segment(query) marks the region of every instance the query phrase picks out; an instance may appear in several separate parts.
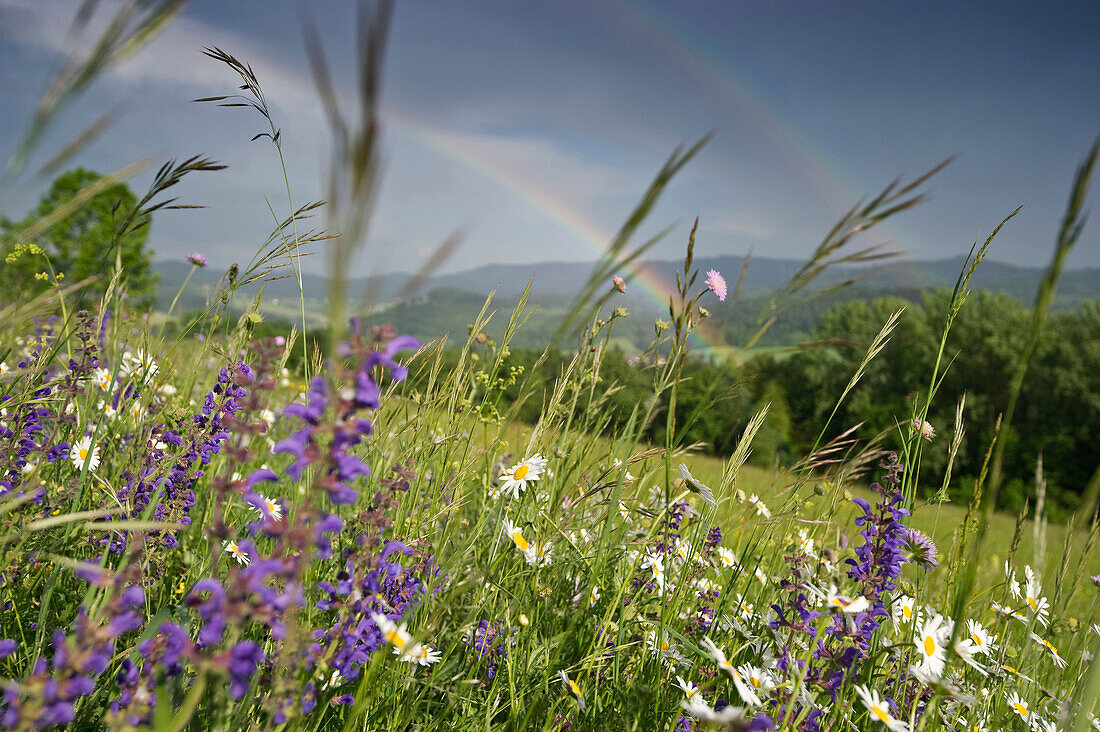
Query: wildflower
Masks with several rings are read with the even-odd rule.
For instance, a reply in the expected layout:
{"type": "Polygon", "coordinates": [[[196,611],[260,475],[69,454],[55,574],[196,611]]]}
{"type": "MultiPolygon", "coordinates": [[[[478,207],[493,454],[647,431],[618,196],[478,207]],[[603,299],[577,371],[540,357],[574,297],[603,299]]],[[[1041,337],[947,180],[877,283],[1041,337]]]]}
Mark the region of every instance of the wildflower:
{"type": "Polygon", "coordinates": [[[343,676],[338,669],[334,669],[328,680],[322,685],[321,689],[324,690],[337,687],[343,684],[344,680],[343,676]]]}
{"type": "Polygon", "coordinates": [[[712,507],[716,505],[716,501],[711,488],[694,478],[685,464],[679,464],[679,472],[685,486],[692,492],[699,494],[703,501],[712,507]]]}
{"type": "Polygon", "coordinates": [[[521,613],[518,619],[521,626],[526,627],[530,626],[530,620],[526,614],[521,613]]]}
{"type": "Polygon", "coordinates": [[[1006,696],[1006,702],[1011,710],[1020,716],[1027,723],[1031,714],[1027,701],[1023,700],[1016,692],[1012,692],[1006,696]]]}
{"type": "Polygon", "coordinates": [[[530,544],[523,535],[521,530],[516,526],[506,517],[502,520],[504,532],[513,542],[517,549],[525,553],[529,550],[530,544]]]}
{"type": "Polygon", "coordinates": [[[744,720],[746,708],[729,705],[717,711],[698,695],[681,702],[681,706],[690,714],[705,723],[719,725],[725,728],[731,728],[734,723],[744,720]]]}
{"type": "Polygon", "coordinates": [[[85,435],[70,448],[70,458],[77,470],[81,470],[86,465],[89,472],[93,472],[98,468],[100,461],[98,445],[94,445],[90,435],[85,435]]]}
{"type": "Polygon", "coordinates": [[[1056,647],[1049,641],[1032,632],[1031,634],[1032,639],[1049,653],[1053,662],[1060,668],[1065,668],[1067,665],[1067,661],[1061,657],[1056,647]]]}
{"type": "Polygon", "coordinates": [[[993,638],[988,631],[984,629],[982,625],[973,619],[967,619],[968,638],[972,642],[975,653],[989,653],[996,649],[993,638]]]}
{"type": "Polygon", "coordinates": [[[1004,566],[1007,579],[1009,583],[1009,591],[1013,598],[1018,599],[1021,597],[1021,587],[1007,560],[1006,559],[1004,566]]]}
{"type": "Polygon", "coordinates": [[[208,259],[200,253],[191,253],[186,257],[187,261],[194,265],[194,266],[202,268],[208,265],[208,259]]]}
{"type": "Polygon", "coordinates": [[[283,515],[281,505],[274,500],[261,494],[256,494],[257,503],[251,507],[263,516],[277,522],[282,520],[283,515]]]}
{"type": "Polygon", "coordinates": [[[919,419],[915,419],[912,423],[914,431],[924,439],[929,441],[933,439],[935,435],[934,427],[929,422],[919,419]]]}
{"type": "Polygon", "coordinates": [[[826,605],[829,609],[851,615],[855,615],[864,612],[870,607],[870,603],[865,596],[857,596],[853,598],[839,594],[836,585],[831,585],[825,596],[826,605]]]}
{"type": "Polygon", "coordinates": [[[696,585],[699,592],[704,593],[721,593],[722,585],[709,578],[703,577],[698,580],[696,585]]]}
{"type": "Polygon", "coordinates": [[[931,569],[938,566],[938,551],[933,541],[921,531],[910,527],[905,527],[902,531],[901,540],[909,549],[911,562],[921,565],[927,569],[931,569]]]}
{"type": "Polygon", "coordinates": [[[525,560],[529,565],[537,567],[543,567],[547,566],[551,563],[552,555],[552,547],[549,542],[540,544],[532,543],[524,553],[525,560]]]}
{"type": "Polygon", "coordinates": [[[559,675],[567,691],[571,692],[577,702],[581,712],[584,713],[586,708],[582,692],[578,684],[567,676],[563,669],[559,675]]]}
{"type": "Polygon", "coordinates": [[[663,589],[665,576],[663,562],[662,558],[656,554],[648,553],[643,556],[643,564],[653,573],[655,580],[659,587],[663,589]]]}
{"type": "Polygon", "coordinates": [[[590,607],[594,606],[601,596],[599,590],[598,586],[593,586],[590,591],[588,596],[589,602],[590,607]]]}
{"type": "Polygon", "coordinates": [[[399,656],[399,660],[423,666],[427,666],[438,662],[441,658],[441,654],[436,650],[428,648],[419,643],[414,643],[404,651],[395,645],[393,651],[394,654],[399,656]]]}
{"type": "Polygon", "coordinates": [[[143,376],[150,379],[158,373],[158,368],[157,364],[151,355],[140,349],[135,353],[131,351],[126,351],[123,356],[120,366],[120,371],[126,376],[132,375],[143,376]]]}
{"type": "Polygon", "coordinates": [[[863,685],[856,685],[855,690],[868,711],[870,717],[885,724],[888,729],[898,732],[907,732],[909,728],[907,723],[894,717],[888,704],[882,699],[877,690],[872,690],[863,685]]]}
{"type": "Polygon", "coordinates": [[[759,566],[754,569],[754,575],[759,582],[766,585],[768,581],[768,577],[759,566]]]}
{"type": "Polygon", "coordinates": [[[105,368],[96,368],[93,373],[93,382],[103,391],[110,391],[111,387],[112,377],[110,371],[105,368]]]}
{"type": "Polygon", "coordinates": [[[375,612],[370,615],[379,629],[386,641],[393,645],[395,649],[404,650],[412,641],[412,637],[406,630],[406,624],[402,623],[398,626],[385,616],[375,612]]]}
{"type": "Polygon", "coordinates": [[[543,456],[536,454],[516,464],[504,472],[500,478],[502,482],[498,492],[503,493],[511,490],[514,499],[519,499],[521,492],[526,490],[528,481],[538,481],[546,467],[547,461],[543,456]]]}
{"type": "Polygon", "coordinates": [[[734,567],[737,563],[736,557],[733,551],[725,547],[717,547],[717,552],[720,564],[724,567],[734,567]]]}
{"type": "Polygon", "coordinates": [[[944,631],[944,618],[937,614],[925,622],[919,635],[914,641],[918,651],[919,669],[923,672],[935,678],[941,677],[945,668],[947,635],[944,631]]]}
{"type": "Polygon", "coordinates": [[[628,523],[632,522],[631,515],[628,507],[621,501],[619,503],[619,512],[621,517],[628,523]]]}
{"type": "Polygon", "coordinates": [[[698,696],[698,686],[695,684],[686,680],[677,674],[676,678],[676,682],[679,687],[684,693],[689,700],[698,696]]]}
{"type": "Polygon", "coordinates": [[[708,637],[704,637],[701,643],[715,661],[719,669],[731,679],[742,701],[750,706],[759,706],[763,703],[750,686],[745,681],[741,674],[731,664],[722,650],[708,637]]]}
{"type": "Polygon", "coordinates": [[[751,494],[748,499],[748,502],[754,506],[756,510],[756,514],[764,516],[766,518],[771,518],[771,512],[764,503],[760,500],[756,494],[751,494]]]}
{"type": "Polygon", "coordinates": [[[708,270],[706,278],[706,282],[707,288],[715,294],[720,301],[725,301],[727,294],[727,284],[723,276],[717,270],[708,270]]]}
{"type": "Polygon", "coordinates": [[[613,288],[621,293],[625,293],[626,287],[625,281],[622,277],[618,275],[614,275],[612,279],[613,288]]]}
{"type": "Polygon", "coordinates": [[[774,676],[763,669],[749,664],[744,664],[737,669],[742,678],[754,689],[766,692],[776,688],[778,684],[774,676]]]}
{"type": "Polygon", "coordinates": [[[1025,600],[1028,606],[1044,626],[1048,625],[1049,605],[1048,600],[1042,596],[1042,590],[1040,584],[1033,574],[1030,567],[1025,567],[1025,573],[1027,576],[1025,588],[1025,600]]]}
{"type": "MultiPolygon", "coordinates": [[[[623,461],[618,458],[614,458],[612,464],[612,470],[619,473],[623,466],[623,461]]],[[[627,469],[623,476],[623,483],[628,484],[632,483],[637,479],[627,469]]]]}
{"type": "Polygon", "coordinates": [[[796,541],[800,552],[812,559],[816,559],[817,556],[814,539],[809,536],[807,530],[800,528],[798,531],[798,537],[796,541]]]}
{"type": "Polygon", "coordinates": [[[250,558],[239,546],[235,541],[228,540],[224,543],[223,550],[231,555],[241,566],[247,566],[250,562],[250,558]]]}

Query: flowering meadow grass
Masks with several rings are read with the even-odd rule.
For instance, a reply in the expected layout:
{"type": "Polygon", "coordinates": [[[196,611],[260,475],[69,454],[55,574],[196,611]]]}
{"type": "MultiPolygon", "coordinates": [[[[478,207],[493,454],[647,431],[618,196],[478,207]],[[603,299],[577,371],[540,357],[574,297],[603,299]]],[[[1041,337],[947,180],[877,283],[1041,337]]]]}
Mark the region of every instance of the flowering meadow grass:
{"type": "MultiPolygon", "coordinates": [[[[297,331],[258,339],[263,297],[243,313],[230,310],[236,288],[300,268],[301,249],[332,237],[304,223],[317,204],[295,206],[287,180],[287,214],[250,264],[229,271],[205,316],[166,338],[165,319],[129,308],[121,264],[98,302],[80,301],[81,283],[62,283],[36,299],[13,294],[0,315],[0,661],[0,725],[7,729],[214,730],[879,730],[1099,730],[1100,665],[1097,480],[1081,488],[1080,509],[1067,526],[994,513],[1004,441],[991,442],[986,470],[969,505],[949,504],[921,472],[921,451],[933,439],[954,445],[967,425],[963,404],[955,425],[930,425],[924,418],[952,354],[944,354],[912,408],[870,441],[856,439],[853,425],[822,424],[817,447],[798,462],[773,471],[746,465],[767,407],[749,421],[732,454],[719,461],[682,442],[675,406],[692,331],[708,318],[707,304],[738,295],[739,281],[693,268],[693,232],[678,289],[641,365],[652,378],[652,398],[640,402],[628,422],[607,438],[609,381],[601,375],[616,320],[630,316],[613,299],[631,285],[624,266],[646,250],[627,243],[671,177],[699,148],[673,154],[597,267],[562,330],[574,356],[545,392],[509,360],[509,344],[530,311],[525,296],[512,313],[494,313],[490,297],[464,342],[419,343],[385,326],[345,317],[342,282],[375,192],[377,63],[384,40],[386,6],[364,28],[360,126],[345,121],[329,91],[317,38],[306,37],[336,139],[328,210],[333,231],[330,343],[308,343],[297,331]],[[534,425],[518,422],[519,407],[534,393],[548,394],[534,425]],[[656,418],[667,422],[665,444],[647,444],[639,435],[656,418]],[[498,343],[482,336],[492,318],[508,320],[498,343]],[[503,404],[503,391],[518,384],[521,398],[503,404]],[[458,350],[457,366],[443,368],[447,348],[458,350]]],[[[869,250],[846,254],[854,236],[918,202],[923,177],[857,207],[836,226],[782,295],[798,294],[830,263],[869,259],[869,250]]],[[[1081,206],[1097,153],[1095,147],[1078,175],[1051,268],[1036,303],[1033,336],[1040,331],[1064,260],[1083,224],[1081,206]]],[[[239,74],[250,108],[264,115],[280,158],[282,141],[251,68],[215,48],[209,55],[239,74]]],[[[141,205],[148,212],[184,174],[216,166],[195,158],[163,168],[141,205]]],[[[943,342],[992,238],[973,251],[952,298],[943,342]]],[[[132,30],[102,46],[109,57],[156,27],[155,13],[132,30]]],[[[888,340],[901,311],[885,323],[838,404],[888,340]]],[[[1024,352],[1003,421],[1009,426],[1029,354],[1024,352]]],[[[87,82],[63,69],[59,88],[76,93],[87,82]]]]}

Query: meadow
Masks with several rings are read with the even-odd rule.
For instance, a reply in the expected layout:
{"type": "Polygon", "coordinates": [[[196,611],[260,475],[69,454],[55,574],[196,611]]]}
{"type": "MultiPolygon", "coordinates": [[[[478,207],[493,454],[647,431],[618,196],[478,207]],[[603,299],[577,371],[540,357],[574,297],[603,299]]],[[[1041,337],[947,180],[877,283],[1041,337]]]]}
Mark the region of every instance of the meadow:
{"type": "MultiPolygon", "coordinates": [[[[1099,476],[1079,488],[1077,509],[1063,525],[1047,521],[1041,480],[1018,515],[996,512],[1008,427],[1065,260],[1084,224],[1083,208],[1098,151],[1094,144],[1072,183],[1066,214],[997,425],[969,425],[961,403],[954,424],[927,421],[952,360],[947,337],[999,228],[975,245],[947,304],[937,361],[910,413],[892,415],[869,440],[829,416],[808,453],[771,469],[748,464],[769,407],[754,414],[728,455],[715,456],[685,439],[686,421],[675,408],[696,328],[704,327],[714,303],[738,296],[738,274],[695,269],[693,232],[667,313],[638,365],[651,385],[627,419],[610,430],[610,399],[621,385],[606,376],[616,325],[630,316],[614,300],[630,284],[629,266],[654,243],[633,236],[669,182],[706,142],[673,152],[588,279],[553,341],[570,356],[549,382],[510,361],[510,345],[532,310],[525,297],[510,311],[495,311],[491,294],[462,342],[416,340],[370,319],[347,296],[344,285],[378,188],[378,73],[388,12],[385,5],[363,25],[359,119],[346,118],[328,83],[319,40],[306,34],[317,83],[334,131],[326,228],[314,223],[322,204],[295,204],[289,179],[275,230],[248,264],[232,267],[200,318],[177,322],[127,296],[127,267],[115,252],[102,275],[74,281],[43,265],[40,290],[3,293],[0,363],[0,723],[5,729],[214,730],[932,730],[1100,730],[1100,619],[1099,476]],[[301,256],[315,249],[330,260],[328,339],[306,340],[303,329],[256,337],[267,311],[261,294],[242,312],[231,308],[241,291],[275,277],[301,277],[301,256]],[[969,500],[949,502],[951,463],[965,432],[991,427],[993,435],[969,500]],[[949,445],[947,475],[932,485],[921,456],[936,441],[949,445]],[[535,394],[540,401],[534,422],[518,416],[535,394]],[[661,443],[644,438],[653,420],[664,421],[661,443]],[[496,340],[483,336],[490,322],[504,325],[496,340]]],[[[866,262],[880,255],[853,242],[885,219],[916,206],[934,170],[856,205],[832,230],[780,296],[808,296],[818,275],[837,262],[866,262]]],[[[80,93],[96,73],[167,19],[151,11],[134,26],[111,27],[90,66],[60,70],[54,97],[80,93]]],[[[247,106],[281,159],[283,142],[252,68],[215,48],[208,53],[241,83],[240,95],[205,100],[247,106]]],[[[217,165],[194,158],[165,165],[119,225],[123,229],[176,202],[168,193],[181,178],[217,165]]],[[[906,316],[900,309],[884,321],[835,400],[834,417],[906,316]]],[[[8,264],[42,261],[34,243],[61,215],[24,225],[8,264]]],[[[732,358],[739,363],[771,323],[767,318],[732,358]]],[[[39,125],[59,110],[45,99],[39,125]]],[[[195,269],[210,266],[201,252],[188,257],[195,269]]]]}

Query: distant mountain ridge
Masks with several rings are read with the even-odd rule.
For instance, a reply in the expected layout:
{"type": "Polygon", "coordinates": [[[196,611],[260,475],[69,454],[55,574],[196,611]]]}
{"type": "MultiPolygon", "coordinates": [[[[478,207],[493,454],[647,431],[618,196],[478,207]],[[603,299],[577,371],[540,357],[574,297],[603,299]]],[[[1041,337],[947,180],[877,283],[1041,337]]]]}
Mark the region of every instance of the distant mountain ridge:
{"type": "MultiPolygon", "coordinates": [[[[450,289],[484,296],[497,287],[497,298],[513,301],[531,281],[531,297],[534,302],[556,301],[574,296],[591,270],[591,262],[546,262],[518,264],[490,264],[455,273],[438,275],[425,282],[417,294],[423,296],[435,289],[450,289]]],[[[873,268],[847,266],[831,268],[820,277],[817,286],[828,287],[869,271],[861,286],[872,290],[915,290],[954,285],[965,262],[962,256],[935,260],[894,260],[873,268]]],[[[684,265],[676,260],[647,260],[639,269],[644,275],[630,282],[620,304],[639,311],[663,310],[663,298],[657,293],[675,288],[675,275],[684,265]]],[[[973,287],[1005,292],[1027,304],[1033,300],[1044,269],[1037,267],[1023,267],[987,259],[981,264],[972,282],[973,287]]],[[[804,263],[800,260],[752,256],[741,292],[744,297],[760,297],[783,287],[804,263]]],[[[1056,307],[1072,307],[1084,300],[1100,297],[1100,267],[1064,271],[1059,287],[1056,307]]],[[[394,299],[413,277],[412,273],[398,272],[374,278],[366,277],[351,278],[348,291],[354,296],[373,290],[376,301],[383,304],[394,299]]],[[[158,306],[167,307],[192,267],[186,262],[160,261],[155,264],[160,275],[158,306]]],[[[696,257],[696,265],[702,272],[712,268],[723,273],[732,288],[738,278],[746,257],[738,255],[696,257]]],[[[224,272],[213,266],[194,274],[180,305],[204,300],[204,290],[211,291],[224,272]]],[[[264,284],[265,300],[298,298],[297,282],[291,277],[264,284]]],[[[326,277],[309,274],[303,275],[303,289],[308,301],[322,302],[326,291],[326,277]]]]}

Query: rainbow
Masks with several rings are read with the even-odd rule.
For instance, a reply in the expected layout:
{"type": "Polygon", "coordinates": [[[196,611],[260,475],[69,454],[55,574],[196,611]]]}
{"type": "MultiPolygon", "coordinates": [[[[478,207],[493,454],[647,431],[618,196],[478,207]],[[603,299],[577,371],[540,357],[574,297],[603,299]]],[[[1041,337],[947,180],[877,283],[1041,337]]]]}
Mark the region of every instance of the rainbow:
{"type": "MultiPolygon", "coordinates": [[[[597,254],[603,253],[614,234],[603,229],[580,212],[535,183],[504,167],[492,165],[461,139],[394,111],[387,111],[385,118],[387,129],[492,182],[510,195],[521,200],[542,214],[564,233],[585,244],[597,254]]],[[[640,286],[644,294],[661,311],[667,310],[668,298],[675,294],[655,272],[642,265],[635,267],[632,276],[623,275],[634,286],[640,286]]],[[[728,346],[714,327],[704,321],[695,332],[697,346],[710,350],[728,346]]]]}
{"type": "MultiPolygon", "coordinates": [[[[708,98],[719,102],[739,118],[747,118],[766,134],[776,150],[800,168],[829,205],[845,211],[864,194],[845,172],[843,166],[765,96],[759,87],[727,65],[712,44],[698,34],[687,31],[665,13],[645,0],[608,0],[598,6],[606,9],[609,22],[624,28],[708,98]]],[[[389,109],[385,115],[386,126],[400,136],[488,180],[543,215],[561,231],[592,249],[598,255],[604,252],[613,235],[529,177],[487,161],[465,140],[389,109]]],[[[636,267],[631,283],[639,288],[663,312],[672,293],[659,276],[643,264],[636,267]]],[[[728,346],[712,325],[704,321],[697,332],[697,344],[711,351],[728,346]]],[[[725,273],[732,281],[740,273],[725,273]]],[[[898,240],[897,234],[888,230],[891,239],[898,240]]]]}

